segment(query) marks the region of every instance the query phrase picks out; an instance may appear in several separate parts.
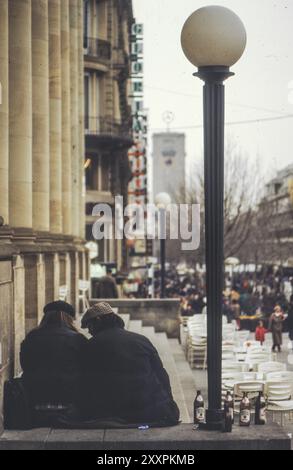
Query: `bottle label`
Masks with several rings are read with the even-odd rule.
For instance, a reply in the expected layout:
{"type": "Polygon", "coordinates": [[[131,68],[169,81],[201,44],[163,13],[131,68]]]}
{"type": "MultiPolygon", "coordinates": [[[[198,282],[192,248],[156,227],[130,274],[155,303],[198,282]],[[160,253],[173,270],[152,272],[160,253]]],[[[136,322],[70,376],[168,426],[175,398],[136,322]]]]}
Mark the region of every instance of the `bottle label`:
{"type": "Polygon", "coordinates": [[[259,416],[261,421],[265,422],[266,424],[266,408],[264,407],[265,408],[261,408],[260,411],[259,416]]]}
{"type": "Polygon", "coordinates": [[[200,407],[196,408],[196,410],[195,415],[196,421],[200,422],[204,421],[205,417],[205,412],[204,407],[200,407]]]}
{"type": "Polygon", "coordinates": [[[245,409],[240,412],[240,423],[246,425],[250,424],[250,419],[251,415],[250,410],[246,409],[245,409]]]}

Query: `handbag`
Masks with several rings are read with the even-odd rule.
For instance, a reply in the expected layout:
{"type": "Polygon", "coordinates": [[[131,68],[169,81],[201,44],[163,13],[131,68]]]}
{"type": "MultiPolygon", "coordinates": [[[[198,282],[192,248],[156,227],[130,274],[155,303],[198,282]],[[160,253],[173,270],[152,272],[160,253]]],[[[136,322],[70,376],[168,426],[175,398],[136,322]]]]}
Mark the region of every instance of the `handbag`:
{"type": "Polygon", "coordinates": [[[32,412],[30,404],[28,395],[21,377],[17,378],[14,378],[5,382],[4,385],[3,413],[4,421],[4,428],[8,430],[27,430],[32,428],[32,412]]]}

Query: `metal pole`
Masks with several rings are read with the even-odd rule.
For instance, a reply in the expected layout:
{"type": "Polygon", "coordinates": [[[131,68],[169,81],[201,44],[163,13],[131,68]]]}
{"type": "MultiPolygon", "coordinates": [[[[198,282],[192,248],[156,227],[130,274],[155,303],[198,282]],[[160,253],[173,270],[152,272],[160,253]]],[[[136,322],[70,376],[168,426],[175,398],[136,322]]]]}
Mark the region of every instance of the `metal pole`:
{"type": "Polygon", "coordinates": [[[221,373],[222,351],[222,304],[224,273],[224,215],[223,211],[224,187],[224,80],[233,75],[227,67],[216,67],[201,67],[195,75],[204,80],[204,154],[205,176],[205,232],[206,254],[206,278],[207,300],[207,357],[208,379],[208,408],[206,414],[206,422],[205,429],[217,430],[222,428],[224,418],[221,401],[221,373]]]}

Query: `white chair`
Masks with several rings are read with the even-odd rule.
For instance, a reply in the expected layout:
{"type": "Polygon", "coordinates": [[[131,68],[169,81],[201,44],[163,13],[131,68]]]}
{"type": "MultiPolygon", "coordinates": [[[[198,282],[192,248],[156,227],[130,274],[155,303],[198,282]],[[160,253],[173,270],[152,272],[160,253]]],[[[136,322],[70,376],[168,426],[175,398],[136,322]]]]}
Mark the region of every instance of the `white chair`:
{"type": "Polygon", "coordinates": [[[241,345],[248,339],[250,335],[250,331],[248,330],[240,330],[235,332],[235,338],[239,345],[241,345]]]}
{"type": "Polygon", "coordinates": [[[265,374],[270,372],[274,372],[285,371],[286,369],[286,364],[274,361],[269,361],[271,362],[267,362],[259,363],[257,367],[257,371],[262,373],[265,374]]]}
{"type": "Polygon", "coordinates": [[[235,372],[248,372],[249,370],[249,366],[247,363],[243,362],[222,361],[222,373],[234,371],[235,372]]]}
{"type": "Polygon", "coordinates": [[[266,392],[268,399],[268,411],[272,411],[273,415],[273,422],[275,419],[275,414],[280,412],[281,418],[281,426],[285,425],[285,417],[288,413],[290,421],[292,417],[293,405],[292,394],[293,384],[292,382],[277,380],[271,381],[271,380],[266,383],[266,392]]]}
{"type": "Polygon", "coordinates": [[[264,374],[267,381],[275,380],[290,381],[293,383],[293,371],[277,371],[273,372],[268,372],[264,374]]]}
{"type": "Polygon", "coordinates": [[[271,353],[264,351],[250,351],[252,352],[248,352],[246,358],[245,357],[245,362],[249,364],[249,369],[252,370],[257,371],[258,368],[260,363],[266,362],[270,362],[272,358],[271,353]]]}
{"type": "Polygon", "coordinates": [[[79,302],[83,303],[82,304],[82,312],[85,312],[90,306],[88,298],[90,286],[90,281],[84,280],[79,280],[78,286],[79,290],[79,302]]]}
{"type": "Polygon", "coordinates": [[[189,336],[187,343],[187,359],[192,369],[198,368],[205,369],[207,360],[207,344],[206,337],[196,336],[189,336]]]}
{"type": "Polygon", "coordinates": [[[59,300],[64,301],[64,302],[67,301],[68,295],[68,287],[67,285],[63,285],[59,287],[59,300]]]}

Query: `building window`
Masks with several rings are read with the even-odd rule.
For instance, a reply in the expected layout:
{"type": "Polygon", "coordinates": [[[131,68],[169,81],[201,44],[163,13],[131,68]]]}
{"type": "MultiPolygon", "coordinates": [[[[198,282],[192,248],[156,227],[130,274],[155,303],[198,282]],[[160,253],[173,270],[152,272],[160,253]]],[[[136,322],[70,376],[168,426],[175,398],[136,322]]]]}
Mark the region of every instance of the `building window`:
{"type": "Polygon", "coordinates": [[[88,46],[89,30],[90,13],[90,9],[89,0],[84,0],[83,3],[83,16],[84,26],[83,24],[84,30],[84,41],[83,45],[85,50],[87,50],[88,46]]]}

